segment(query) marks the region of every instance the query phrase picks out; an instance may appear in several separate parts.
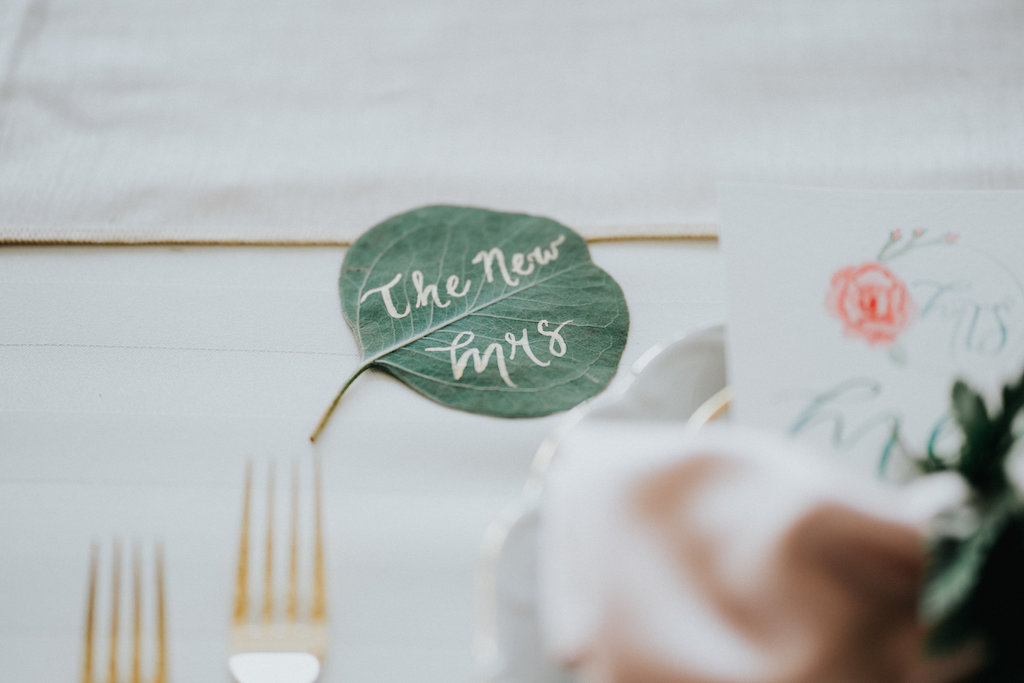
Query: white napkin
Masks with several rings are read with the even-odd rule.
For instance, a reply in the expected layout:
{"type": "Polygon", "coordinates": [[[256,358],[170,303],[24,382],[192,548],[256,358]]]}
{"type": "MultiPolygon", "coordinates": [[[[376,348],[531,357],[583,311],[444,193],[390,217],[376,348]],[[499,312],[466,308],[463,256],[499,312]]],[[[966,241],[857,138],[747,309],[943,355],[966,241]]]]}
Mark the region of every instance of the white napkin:
{"type": "Polygon", "coordinates": [[[976,653],[968,651],[955,659],[927,660],[922,653],[924,626],[916,617],[916,603],[926,561],[922,530],[929,517],[963,499],[964,489],[951,475],[936,475],[902,490],[868,479],[790,443],[728,427],[710,427],[698,432],[674,424],[584,424],[564,439],[546,485],[539,544],[540,611],[546,646],[562,662],[577,667],[587,681],[775,682],[956,681],[977,664],[976,653]]]}

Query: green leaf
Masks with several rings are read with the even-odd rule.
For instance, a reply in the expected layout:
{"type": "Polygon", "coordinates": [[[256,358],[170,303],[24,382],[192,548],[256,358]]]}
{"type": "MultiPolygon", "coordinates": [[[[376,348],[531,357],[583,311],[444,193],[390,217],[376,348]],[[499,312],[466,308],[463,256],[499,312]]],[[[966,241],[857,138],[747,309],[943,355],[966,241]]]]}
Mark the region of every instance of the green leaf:
{"type": "MultiPolygon", "coordinates": [[[[949,653],[970,643],[984,648],[985,666],[970,679],[980,681],[1024,681],[1024,659],[1021,655],[1019,631],[1013,619],[1006,617],[1024,610],[1024,502],[1006,475],[1006,460],[1011,454],[1015,440],[1014,426],[1024,408],[1024,379],[1023,375],[1015,384],[1007,384],[1002,391],[1002,406],[990,417],[981,396],[962,382],[957,382],[952,391],[953,414],[964,435],[963,444],[958,458],[949,464],[970,483],[972,490],[971,506],[981,514],[981,524],[968,538],[940,537],[932,543],[928,575],[922,588],[920,612],[931,623],[925,647],[930,653],[949,653]]],[[[924,467],[944,468],[945,464],[932,456],[924,467]]]]}
{"type": "Polygon", "coordinates": [[[954,416],[961,427],[968,443],[973,444],[978,443],[980,436],[988,431],[990,423],[986,407],[981,396],[962,381],[958,380],[954,385],[952,393],[952,404],[954,416]]]}
{"type": "Polygon", "coordinates": [[[383,369],[431,399],[460,410],[505,417],[537,417],[570,408],[604,389],[616,371],[628,334],[629,315],[621,289],[609,275],[593,264],[583,238],[552,219],[464,207],[434,206],[403,213],[375,226],[356,241],[345,256],[339,282],[344,317],[355,334],[363,362],[344,386],[314,434],[314,439],[351,380],[370,367],[383,369]]]}
{"type": "Polygon", "coordinates": [[[989,442],[992,431],[992,425],[983,398],[963,381],[959,380],[954,383],[952,394],[952,410],[954,418],[960,427],[964,437],[958,469],[973,486],[982,486],[993,471],[993,466],[998,466],[1002,462],[994,461],[989,442]]]}
{"type": "Polygon", "coordinates": [[[989,552],[1007,523],[1011,507],[1008,501],[995,506],[986,514],[977,530],[965,540],[956,542],[950,540],[940,541],[940,546],[933,549],[932,554],[938,561],[930,569],[930,574],[924,588],[920,613],[928,621],[938,623],[948,619],[967,602],[977,586],[989,552]]]}

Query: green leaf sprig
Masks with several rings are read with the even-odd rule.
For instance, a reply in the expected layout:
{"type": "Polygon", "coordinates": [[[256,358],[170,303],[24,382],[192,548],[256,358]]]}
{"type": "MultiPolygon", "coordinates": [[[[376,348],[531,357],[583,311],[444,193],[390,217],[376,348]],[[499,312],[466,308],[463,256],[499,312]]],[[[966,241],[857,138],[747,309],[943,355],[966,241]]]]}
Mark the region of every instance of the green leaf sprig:
{"type": "Polygon", "coordinates": [[[961,380],[955,383],[952,392],[952,413],[964,439],[958,454],[947,461],[930,455],[920,463],[926,472],[953,471],[969,484],[971,495],[966,512],[974,521],[967,533],[940,530],[930,542],[930,562],[921,596],[920,613],[931,627],[925,647],[930,655],[946,654],[968,645],[981,645],[985,656],[984,668],[971,681],[1024,681],[1024,636],[1021,632],[1018,615],[1024,614],[1024,500],[1007,473],[1007,464],[1017,438],[1013,427],[1024,406],[1024,376],[1003,388],[1001,409],[991,416],[982,397],[961,380]]]}

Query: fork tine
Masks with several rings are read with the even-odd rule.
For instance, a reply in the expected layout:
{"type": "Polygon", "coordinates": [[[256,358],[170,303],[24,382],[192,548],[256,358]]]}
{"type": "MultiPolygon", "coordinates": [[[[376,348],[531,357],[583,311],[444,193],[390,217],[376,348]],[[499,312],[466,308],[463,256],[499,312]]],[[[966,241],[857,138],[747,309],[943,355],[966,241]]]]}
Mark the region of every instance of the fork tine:
{"type": "Polygon", "coordinates": [[[243,501],[243,515],[239,545],[239,551],[236,580],[236,595],[234,611],[234,620],[236,624],[246,622],[248,614],[248,566],[251,488],[252,480],[252,464],[250,460],[246,463],[244,496],[243,501]]]}
{"type": "Polygon", "coordinates": [[[113,553],[112,586],[110,632],[110,642],[108,668],[108,683],[117,683],[117,664],[119,637],[120,591],[121,553],[120,541],[115,539],[113,553]]]}
{"type": "Polygon", "coordinates": [[[286,618],[290,622],[297,622],[298,618],[298,460],[293,458],[291,470],[290,521],[288,598],[286,618]]]}
{"type": "Polygon", "coordinates": [[[153,683],[167,683],[167,644],[165,598],[164,581],[164,561],[162,544],[158,543],[156,549],[156,580],[157,598],[156,602],[157,620],[157,657],[153,683]]]}
{"type": "Polygon", "coordinates": [[[326,596],[325,563],[323,541],[322,516],[322,459],[319,455],[314,458],[314,479],[315,518],[314,520],[315,536],[314,581],[311,612],[310,617],[315,622],[324,622],[326,618],[326,596]]]}
{"type": "Polygon", "coordinates": [[[272,460],[268,465],[267,482],[266,542],[264,573],[264,588],[262,618],[265,623],[271,622],[273,615],[273,569],[274,510],[274,491],[275,487],[274,474],[274,464],[272,460]]]}
{"type": "Polygon", "coordinates": [[[137,541],[133,543],[132,564],[132,641],[131,676],[131,683],[141,683],[141,576],[139,550],[139,545],[137,541]]]}
{"type": "MultiPolygon", "coordinates": [[[[97,635],[97,602],[100,568],[100,544],[94,540],[91,544],[88,576],[87,601],[84,630],[84,653],[80,679],[82,683],[93,683],[101,678],[107,683],[141,683],[145,680],[143,655],[148,648],[144,644],[142,620],[143,615],[142,544],[136,539],[131,542],[130,575],[122,582],[124,559],[120,539],[114,538],[110,562],[110,575],[111,589],[108,633],[109,648],[105,674],[97,675],[96,667],[99,645],[97,635]],[[125,611],[126,624],[125,643],[121,642],[121,627],[122,607],[125,611]],[[130,604],[122,606],[122,587],[130,604]],[[130,647],[130,655],[123,651],[130,647]]],[[[163,548],[157,542],[156,553],[156,644],[148,665],[153,667],[152,683],[167,683],[167,643],[163,548]]]]}
{"type": "Polygon", "coordinates": [[[84,652],[81,683],[93,683],[94,621],[96,593],[97,589],[98,547],[94,540],[91,546],[88,579],[88,591],[84,643],[84,652]]]}
{"type": "MultiPolygon", "coordinates": [[[[275,482],[275,467],[280,463],[272,462],[268,470],[266,558],[263,590],[266,595],[258,606],[246,599],[248,573],[247,564],[252,500],[252,463],[247,463],[242,527],[238,573],[235,615],[230,632],[228,666],[234,680],[246,683],[267,680],[265,673],[279,666],[292,672],[297,666],[303,681],[318,680],[328,642],[321,461],[318,457],[312,463],[314,470],[313,520],[300,520],[299,475],[303,468],[299,458],[291,461],[290,491],[285,491],[288,501],[280,500],[275,482]],[[287,562],[287,596],[284,592],[284,581],[278,580],[275,591],[272,566],[283,572],[287,562]],[[281,510],[280,529],[277,540],[272,533],[278,506],[289,510],[281,510]],[[298,557],[300,545],[308,547],[309,569],[298,557]],[[309,524],[300,541],[299,526],[309,524]],[[275,541],[277,555],[288,554],[274,562],[275,541]],[[313,535],[309,544],[305,542],[310,531],[313,535]],[[301,568],[303,591],[299,590],[301,568]],[[274,505],[275,496],[281,505],[274,505]]],[[[263,530],[258,530],[257,535],[261,546],[263,530]]]]}

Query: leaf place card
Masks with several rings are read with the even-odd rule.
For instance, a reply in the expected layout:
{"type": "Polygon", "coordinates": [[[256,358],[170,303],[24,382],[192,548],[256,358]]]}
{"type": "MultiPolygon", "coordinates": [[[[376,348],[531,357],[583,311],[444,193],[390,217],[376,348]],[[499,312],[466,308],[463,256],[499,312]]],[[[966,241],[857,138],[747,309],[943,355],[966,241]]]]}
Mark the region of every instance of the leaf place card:
{"type": "Polygon", "coordinates": [[[355,336],[362,359],[314,433],[314,439],[349,384],[369,367],[384,370],[425,396],[452,408],[501,417],[534,417],[568,409],[601,391],[615,374],[627,337],[630,316],[618,283],[592,262],[584,239],[568,228],[548,218],[463,207],[432,206],[397,215],[373,227],[355,242],[344,257],[339,283],[342,311],[355,336]]]}
{"type": "Polygon", "coordinates": [[[949,414],[953,381],[962,378],[983,392],[991,405],[997,405],[1002,384],[1019,376],[1024,362],[1024,192],[870,192],[725,185],[719,193],[729,304],[727,347],[728,370],[735,397],[733,414],[737,422],[784,432],[819,448],[826,447],[860,468],[898,479],[909,473],[912,457],[947,457],[958,449],[960,436],[949,414]]]}

